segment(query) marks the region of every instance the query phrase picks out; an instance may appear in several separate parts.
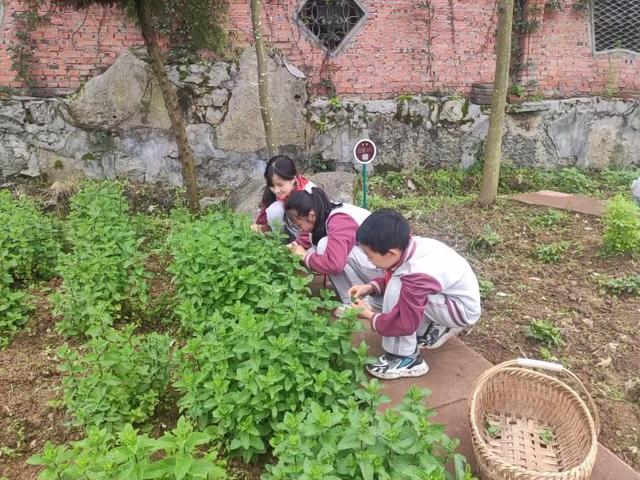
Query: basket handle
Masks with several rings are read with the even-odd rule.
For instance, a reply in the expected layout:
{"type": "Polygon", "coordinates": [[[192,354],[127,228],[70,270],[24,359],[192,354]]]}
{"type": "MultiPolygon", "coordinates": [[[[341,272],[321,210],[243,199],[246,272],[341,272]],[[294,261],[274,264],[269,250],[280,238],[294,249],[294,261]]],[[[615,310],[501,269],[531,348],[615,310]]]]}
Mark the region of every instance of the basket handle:
{"type": "Polygon", "coordinates": [[[579,386],[587,401],[588,407],[592,414],[596,430],[596,433],[600,433],[601,426],[599,414],[595,402],[584,385],[578,377],[561,364],[557,363],[539,360],[523,358],[519,358],[516,360],[506,362],[502,365],[507,366],[506,364],[515,364],[521,367],[546,370],[566,374],[579,386]]]}

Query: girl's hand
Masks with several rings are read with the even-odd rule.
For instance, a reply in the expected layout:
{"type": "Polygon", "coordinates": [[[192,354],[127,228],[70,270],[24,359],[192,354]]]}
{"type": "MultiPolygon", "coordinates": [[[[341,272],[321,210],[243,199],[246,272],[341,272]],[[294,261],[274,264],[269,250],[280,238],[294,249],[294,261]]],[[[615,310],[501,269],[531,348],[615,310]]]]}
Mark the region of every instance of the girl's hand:
{"type": "Polygon", "coordinates": [[[303,257],[307,254],[307,250],[296,242],[294,241],[287,245],[287,246],[291,253],[298,256],[303,257]]]}
{"type": "Polygon", "coordinates": [[[262,231],[262,226],[258,224],[252,224],[251,226],[251,230],[255,232],[261,233],[262,231]]]}
{"type": "Polygon", "coordinates": [[[357,300],[366,296],[372,294],[374,289],[372,285],[368,284],[362,285],[355,285],[350,288],[348,293],[353,300],[357,300]]]}
{"type": "Polygon", "coordinates": [[[355,308],[359,310],[358,317],[362,319],[368,320],[372,320],[372,319],[375,314],[364,301],[360,299],[356,299],[352,304],[352,308],[355,308]]]}

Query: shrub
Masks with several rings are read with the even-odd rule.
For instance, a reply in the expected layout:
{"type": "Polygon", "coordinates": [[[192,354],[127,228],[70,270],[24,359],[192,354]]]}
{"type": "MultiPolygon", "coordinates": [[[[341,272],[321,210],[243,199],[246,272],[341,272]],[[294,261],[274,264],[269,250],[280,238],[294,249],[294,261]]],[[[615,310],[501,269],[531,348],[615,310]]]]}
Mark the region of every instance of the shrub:
{"type": "MultiPolygon", "coordinates": [[[[462,456],[455,453],[459,441],[450,439],[444,432],[444,426],[432,423],[429,418],[436,414],[423,403],[427,393],[411,386],[400,407],[387,409],[383,414],[375,409],[379,402],[374,397],[363,405],[354,399],[347,400],[325,407],[312,402],[302,411],[297,413],[288,412],[284,420],[277,428],[277,433],[272,442],[278,463],[266,466],[268,473],[262,476],[266,480],[282,480],[294,478],[348,480],[391,479],[395,480],[428,479],[436,480],[447,479],[468,480],[473,478],[469,467],[462,456]],[[445,466],[452,458],[455,466],[455,475],[448,473],[445,466]]],[[[365,393],[379,387],[377,383],[373,382],[365,393]]]]}
{"type": "Polygon", "coordinates": [[[120,184],[108,182],[86,182],[72,199],[69,220],[69,238],[73,247],[73,252],[62,255],[59,270],[64,281],[59,292],[53,295],[54,312],[64,317],[57,325],[60,332],[68,336],[81,335],[98,336],[106,328],[133,310],[142,310],[147,300],[146,273],[144,269],[144,258],[139,249],[139,241],[131,224],[128,207],[120,184]]]}
{"type": "Polygon", "coordinates": [[[0,191],[0,257],[0,264],[3,268],[0,276],[4,276],[4,280],[0,277],[0,282],[10,283],[14,281],[27,282],[40,278],[46,279],[53,275],[60,249],[59,238],[59,230],[50,217],[40,212],[32,201],[28,199],[13,199],[8,191],[0,191]]]}
{"type": "Polygon", "coordinates": [[[59,368],[65,375],[62,383],[64,390],[64,405],[73,416],[75,425],[104,427],[110,430],[121,428],[124,424],[143,422],[153,414],[156,404],[168,384],[171,340],[166,336],[153,333],[146,336],[133,335],[133,326],[127,326],[123,331],[106,330],[103,337],[92,339],[78,352],[65,345],[58,352],[62,362],[59,368]]]}
{"type": "Polygon", "coordinates": [[[606,209],[606,213],[603,221],[605,229],[603,239],[603,253],[607,255],[622,253],[636,253],[640,252],[640,207],[632,201],[621,194],[616,196],[608,202],[606,209]]]}
{"type": "Polygon", "coordinates": [[[114,479],[144,479],[153,478],[163,480],[225,480],[230,479],[224,461],[217,459],[216,452],[204,447],[213,439],[208,433],[194,431],[193,426],[183,418],[180,418],[175,429],[156,439],[140,434],[128,423],[116,435],[107,430],[93,427],[89,430],[86,438],[72,443],[70,447],[56,446],[47,441],[42,454],[32,456],[26,462],[32,465],[40,465],[45,467],[38,477],[39,480],[114,479]]]}

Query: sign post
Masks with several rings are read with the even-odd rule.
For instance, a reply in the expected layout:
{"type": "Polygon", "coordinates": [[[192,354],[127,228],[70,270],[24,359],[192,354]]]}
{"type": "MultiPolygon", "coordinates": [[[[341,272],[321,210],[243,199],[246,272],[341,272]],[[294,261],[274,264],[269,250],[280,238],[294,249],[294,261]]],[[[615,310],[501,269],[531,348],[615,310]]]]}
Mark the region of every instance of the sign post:
{"type": "Polygon", "coordinates": [[[368,197],[367,174],[367,165],[373,161],[376,155],[377,151],[375,143],[368,139],[362,139],[357,142],[353,149],[355,160],[362,165],[363,200],[363,208],[368,209],[368,197]]]}

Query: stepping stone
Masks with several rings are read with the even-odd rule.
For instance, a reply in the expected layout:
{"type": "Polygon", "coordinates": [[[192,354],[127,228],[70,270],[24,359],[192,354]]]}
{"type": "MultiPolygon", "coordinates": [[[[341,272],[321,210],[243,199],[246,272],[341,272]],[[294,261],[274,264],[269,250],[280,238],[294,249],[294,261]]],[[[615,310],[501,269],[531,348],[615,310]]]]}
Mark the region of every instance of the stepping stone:
{"type": "Polygon", "coordinates": [[[541,191],[532,192],[509,197],[510,199],[524,203],[550,207],[572,211],[597,216],[602,216],[604,212],[604,201],[591,197],[546,190],[541,191]]]}
{"type": "MultiPolygon", "coordinates": [[[[423,377],[391,380],[380,380],[383,385],[383,393],[390,397],[391,402],[381,406],[383,410],[399,403],[410,386],[414,385],[431,390],[432,394],[427,398],[427,402],[438,414],[432,418],[435,422],[444,424],[446,433],[460,440],[460,452],[466,457],[473,469],[476,467],[468,421],[469,406],[468,399],[474,384],[481,373],[492,366],[486,359],[466,345],[459,338],[452,338],[437,350],[423,350],[422,353],[430,368],[429,372],[423,377]]],[[[636,472],[604,446],[600,444],[591,480],[640,480],[640,473],[636,472]]],[[[381,340],[378,334],[369,330],[356,333],[353,340],[357,344],[364,339],[369,346],[369,355],[374,356],[382,355],[381,340]]]]}

